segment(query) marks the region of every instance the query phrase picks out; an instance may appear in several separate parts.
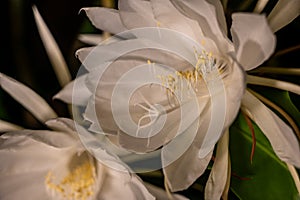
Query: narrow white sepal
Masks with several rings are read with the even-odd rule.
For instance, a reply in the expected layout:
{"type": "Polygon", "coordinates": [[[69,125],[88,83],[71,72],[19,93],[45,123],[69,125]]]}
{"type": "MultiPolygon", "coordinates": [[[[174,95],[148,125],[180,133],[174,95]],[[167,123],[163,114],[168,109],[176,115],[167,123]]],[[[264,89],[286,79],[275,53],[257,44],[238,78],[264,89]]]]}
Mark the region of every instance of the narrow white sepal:
{"type": "Polygon", "coordinates": [[[260,67],[254,70],[256,72],[263,73],[274,74],[289,75],[296,76],[300,76],[300,69],[298,68],[293,68],[277,67],[267,67],[261,66],[263,67],[260,67]]]}
{"type": "Polygon", "coordinates": [[[261,13],[269,1],[270,0],[258,0],[255,7],[253,11],[255,13],[261,13]]]}
{"type": "Polygon", "coordinates": [[[97,45],[103,41],[103,35],[99,34],[79,34],[78,36],[78,40],[84,43],[92,45],[97,45]]]}
{"type": "Polygon", "coordinates": [[[299,176],[294,166],[287,163],[287,166],[293,179],[298,192],[299,197],[300,195],[300,181],[299,176]]]}
{"type": "Polygon", "coordinates": [[[271,29],[275,32],[279,30],[290,23],[291,22],[300,14],[300,0],[279,0],[269,15],[267,19],[268,19],[271,29]]]}
{"type": "Polygon", "coordinates": [[[296,166],[300,168],[300,150],[298,141],[296,137],[291,128],[274,113],[247,90],[242,101],[242,108],[248,115],[259,127],[264,134],[269,140],[276,155],[283,161],[296,166]]]}
{"type": "Polygon", "coordinates": [[[6,121],[0,120],[0,132],[5,132],[9,131],[22,130],[23,128],[17,125],[10,123],[6,121]]]}
{"type": "Polygon", "coordinates": [[[250,75],[247,75],[247,83],[250,84],[265,86],[271,87],[283,90],[286,90],[297,94],[300,95],[300,87],[299,85],[287,82],[274,79],[267,78],[250,75]]]}
{"type": "Polygon", "coordinates": [[[32,90],[28,87],[17,81],[1,73],[0,74],[0,86],[17,101],[35,116],[39,121],[44,122],[50,119],[54,118],[58,117],[57,116],[54,110],[49,106],[45,100],[32,90]]]}
{"type": "Polygon", "coordinates": [[[71,81],[71,76],[68,67],[64,58],[60,50],[58,45],[55,40],[47,26],[40,14],[36,6],[34,4],[32,7],[34,15],[38,30],[48,56],[56,75],[61,86],[63,86],[67,84],[67,83],[71,81]]]}

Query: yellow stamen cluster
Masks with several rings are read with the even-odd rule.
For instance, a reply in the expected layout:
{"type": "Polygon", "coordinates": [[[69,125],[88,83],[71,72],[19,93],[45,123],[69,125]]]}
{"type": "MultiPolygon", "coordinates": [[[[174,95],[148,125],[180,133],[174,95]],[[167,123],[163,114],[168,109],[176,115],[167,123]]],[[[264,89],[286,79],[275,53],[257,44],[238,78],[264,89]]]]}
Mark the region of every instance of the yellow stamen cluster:
{"type": "Polygon", "coordinates": [[[95,185],[95,168],[93,164],[88,161],[80,165],[75,168],[65,177],[59,182],[55,181],[56,178],[50,170],[45,179],[45,183],[48,189],[59,195],[61,199],[70,200],[86,200],[94,194],[94,190],[93,186],[95,185]]]}
{"type": "MultiPolygon", "coordinates": [[[[216,64],[215,58],[211,55],[213,54],[203,51],[200,55],[196,50],[195,53],[197,60],[196,66],[193,69],[184,71],[177,71],[176,70],[174,74],[164,75],[160,75],[156,76],[161,80],[163,86],[169,88],[169,89],[173,94],[176,90],[177,91],[182,89],[182,81],[185,80],[188,88],[189,89],[194,88],[197,92],[197,87],[198,81],[215,69],[220,70],[215,66],[216,64]]],[[[152,63],[148,61],[148,64],[152,63]]]]}
{"type": "Polygon", "coordinates": [[[159,75],[158,78],[160,78],[161,82],[164,87],[168,87],[171,92],[173,93],[181,87],[181,83],[184,79],[186,80],[188,84],[188,88],[195,87],[195,86],[199,79],[201,79],[201,75],[196,68],[192,70],[182,71],[177,71],[175,72],[175,76],[170,74],[171,75],[163,76],[159,75]]]}

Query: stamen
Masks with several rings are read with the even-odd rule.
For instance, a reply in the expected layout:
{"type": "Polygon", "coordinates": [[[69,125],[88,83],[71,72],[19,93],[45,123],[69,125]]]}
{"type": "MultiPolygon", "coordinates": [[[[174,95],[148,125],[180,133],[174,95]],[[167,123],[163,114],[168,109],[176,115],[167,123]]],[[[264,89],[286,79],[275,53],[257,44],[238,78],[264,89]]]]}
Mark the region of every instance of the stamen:
{"type": "Polygon", "coordinates": [[[157,27],[160,27],[161,26],[161,22],[159,21],[156,22],[157,27]]]}
{"type": "Polygon", "coordinates": [[[195,47],[194,49],[195,57],[197,61],[193,69],[184,71],[176,71],[172,74],[162,76],[162,75],[156,76],[162,81],[162,86],[167,88],[167,92],[172,94],[170,95],[176,94],[182,94],[185,89],[183,86],[183,79],[185,79],[187,85],[188,93],[192,88],[195,92],[199,92],[198,91],[197,87],[201,79],[205,79],[205,81],[212,81],[217,78],[221,77],[218,75],[224,75],[226,70],[227,64],[224,60],[218,60],[213,56],[212,52],[207,52],[203,50],[199,54],[195,47]]]}
{"type": "Polygon", "coordinates": [[[86,200],[91,198],[94,193],[95,187],[94,189],[95,184],[96,174],[94,165],[88,160],[84,163],[78,166],[74,169],[65,177],[58,182],[53,174],[53,172],[49,171],[45,179],[45,183],[47,188],[56,196],[61,197],[58,199],[71,200],[86,200]]]}

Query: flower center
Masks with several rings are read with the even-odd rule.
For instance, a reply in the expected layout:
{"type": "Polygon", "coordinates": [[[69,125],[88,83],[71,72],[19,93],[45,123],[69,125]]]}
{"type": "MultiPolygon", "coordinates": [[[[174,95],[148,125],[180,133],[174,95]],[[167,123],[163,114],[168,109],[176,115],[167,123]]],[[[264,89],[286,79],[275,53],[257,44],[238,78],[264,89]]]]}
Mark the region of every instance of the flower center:
{"type": "Polygon", "coordinates": [[[52,171],[49,171],[45,179],[45,183],[48,190],[57,197],[58,196],[62,197],[59,199],[70,200],[84,200],[89,199],[93,196],[94,192],[95,180],[96,175],[95,168],[93,164],[89,159],[83,163],[76,166],[62,179],[60,181],[54,176],[52,171]]]}
{"type": "Polygon", "coordinates": [[[174,71],[176,72],[171,74],[164,76],[166,75],[159,75],[158,77],[161,81],[164,87],[168,88],[168,92],[171,92],[172,94],[181,93],[183,89],[186,89],[183,85],[183,81],[185,81],[187,85],[187,88],[189,90],[193,89],[196,94],[205,82],[213,81],[220,78],[224,78],[228,73],[228,65],[226,61],[220,58],[214,57],[212,53],[209,53],[203,50],[200,54],[195,49],[195,56],[197,61],[195,66],[192,69],[183,71],[174,71]]]}

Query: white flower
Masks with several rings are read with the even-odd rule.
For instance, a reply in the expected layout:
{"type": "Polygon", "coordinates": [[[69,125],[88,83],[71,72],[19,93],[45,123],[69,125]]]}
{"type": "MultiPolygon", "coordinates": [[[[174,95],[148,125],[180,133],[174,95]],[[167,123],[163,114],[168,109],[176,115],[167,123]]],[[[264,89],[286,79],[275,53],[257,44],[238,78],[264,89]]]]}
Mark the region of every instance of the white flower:
{"type": "MultiPolygon", "coordinates": [[[[273,52],[275,48],[275,37],[272,31],[276,31],[287,24],[300,14],[298,10],[293,10],[287,17],[280,15],[280,9],[286,9],[285,5],[280,0],[268,19],[264,15],[245,13],[233,13],[231,30],[232,42],[227,37],[227,29],[226,22],[220,1],[192,0],[188,1],[172,0],[154,0],[148,1],[126,0],[118,2],[119,10],[103,8],[85,8],[86,13],[94,25],[99,29],[123,36],[123,40],[98,47],[79,50],[77,54],[89,73],[76,79],[77,85],[73,82],[56,96],[61,99],[74,104],[88,106],[84,114],[86,119],[92,123],[90,130],[96,132],[109,134],[109,139],[114,138],[113,142],[131,151],[142,152],[153,151],[162,146],[166,146],[176,134],[176,129],[181,120],[185,122],[192,118],[183,133],[189,132],[197,124],[197,133],[189,148],[175,161],[163,169],[169,185],[172,191],[182,190],[191,185],[203,172],[206,168],[210,159],[215,142],[220,139],[215,162],[207,187],[210,192],[206,194],[208,199],[220,198],[228,178],[227,169],[220,170],[220,166],[228,165],[228,128],[234,119],[242,104],[242,109],[258,124],[270,141],[277,155],[284,161],[300,168],[300,154],[299,145],[293,131],[281,119],[265,106],[249,91],[244,91],[246,84],[244,78],[247,71],[255,68],[264,62],[273,52]],[[226,106],[226,114],[224,124],[221,120],[222,129],[210,134],[208,143],[205,139],[208,131],[212,107],[207,104],[214,95],[210,95],[205,83],[209,84],[205,77],[215,71],[220,72],[224,86],[226,106]],[[140,89],[131,94],[129,105],[125,105],[126,95],[118,91],[128,92],[125,85],[122,90],[114,90],[119,84],[131,82],[123,82],[123,77],[138,65],[147,64],[147,60],[152,73],[159,76],[163,85],[169,88],[168,92],[152,85],[140,89]],[[163,105],[170,120],[166,122],[167,129],[163,129],[160,136],[143,139],[132,137],[133,133],[138,134],[141,121],[148,117],[151,123],[160,111],[156,104],[163,105]],[[189,110],[189,114],[180,119],[180,110],[171,94],[182,94],[187,91],[180,89],[181,78],[186,78],[189,89],[193,88],[197,97],[198,109],[189,110]],[[118,58],[118,52],[124,49],[128,50],[139,45],[146,48],[149,40],[154,43],[159,43],[162,48],[159,52],[146,49],[139,49],[118,58]],[[130,129],[132,133],[128,136],[123,132],[126,127],[131,127],[125,110],[121,110],[122,106],[128,106],[131,116],[137,125],[138,129],[130,129]],[[156,27],[164,40],[156,41],[155,31],[146,36],[134,28],[156,27]],[[168,74],[160,74],[151,67],[159,64],[170,66],[173,70],[168,74]],[[130,38],[118,33],[129,30],[135,37],[130,38]],[[171,31],[169,37],[166,33],[168,28],[188,36],[184,37],[171,31]],[[183,58],[194,57],[194,61],[188,63],[183,58]],[[114,106],[120,109],[114,115],[114,106]],[[74,83],[76,87],[74,93],[72,91],[74,83]],[[162,51],[171,49],[175,56],[171,52],[162,51]],[[183,59],[177,54],[182,53],[183,59]],[[116,117],[122,120],[117,122],[116,117]],[[118,101],[114,102],[116,95],[118,101]],[[270,28],[267,21],[271,22],[270,28]],[[194,42],[186,38],[192,38],[194,42]],[[120,123],[124,119],[124,124],[120,123]]],[[[281,89],[297,88],[291,91],[299,92],[299,88],[294,85],[287,87],[281,82],[246,75],[250,83],[276,87],[275,83],[279,83],[277,87],[281,89]]],[[[162,153],[162,162],[166,162],[168,156],[174,152],[162,153]]],[[[290,6],[300,7],[299,1],[291,1],[290,6]]],[[[143,81],[137,76],[132,78],[132,82],[136,80],[143,81]]],[[[183,144],[187,140],[181,139],[179,144],[183,144]]],[[[140,74],[142,79],[146,74],[140,74]]]]}
{"type": "MultiPolygon", "coordinates": [[[[1,181],[0,186],[1,199],[105,199],[155,199],[147,190],[138,177],[127,172],[115,170],[110,168],[98,161],[87,152],[80,142],[77,133],[72,130],[72,121],[67,119],[57,119],[46,122],[49,125],[62,131],[32,130],[24,130],[7,133],[1,136],[1,148],[0,153],[2,162],[0,172],[1,181]]],[[[109,154],[103,156],[109,157],[109,154]]]]}

